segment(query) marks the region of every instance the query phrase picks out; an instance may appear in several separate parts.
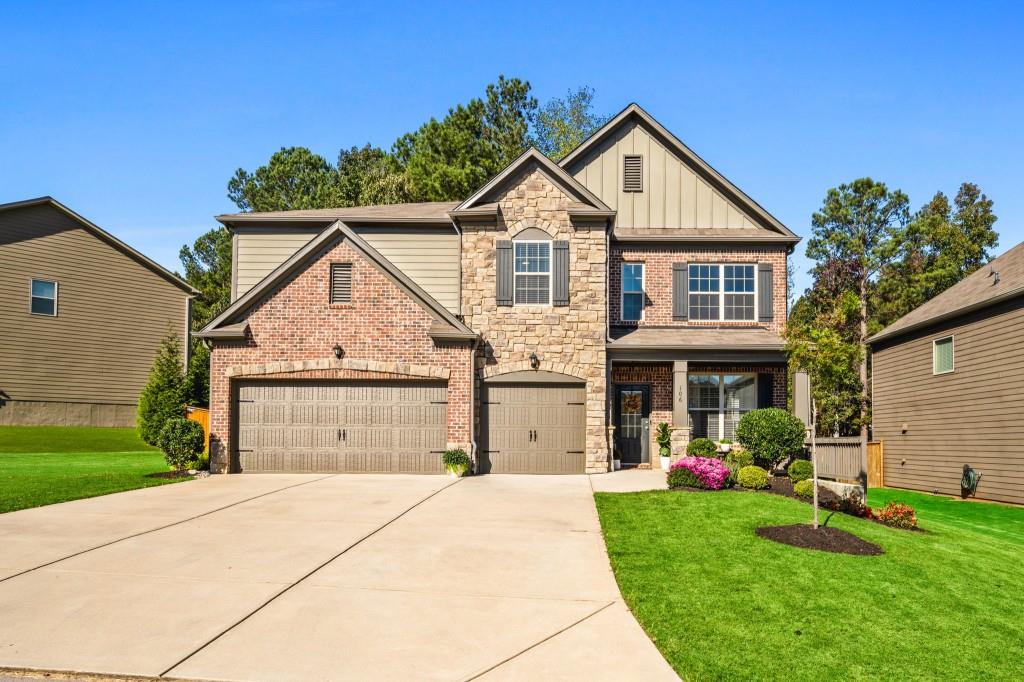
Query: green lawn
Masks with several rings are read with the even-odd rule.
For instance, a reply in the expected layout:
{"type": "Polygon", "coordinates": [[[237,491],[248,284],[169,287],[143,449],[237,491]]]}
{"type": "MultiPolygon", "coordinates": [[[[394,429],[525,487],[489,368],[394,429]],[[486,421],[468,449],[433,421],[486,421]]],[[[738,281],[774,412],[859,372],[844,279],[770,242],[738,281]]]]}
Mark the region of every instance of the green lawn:
{"type": "Polygon", "coordinates": [[[21,509],[174,482],[170,479],[150,478],[149,474],[169,470],[161,453],[138,439],[134,429],[118,429],[75,427],[24,427],[0,426],[0,513],[21,509]]]}
{"type": "Polygon", "coordinates": [[[912,533],[837,514],[829,523],[882,546],[886,554],[874,557],[839,555],[789,547],[754,536],[756,526],[810,521],[810,505],[774,495],[740,492],[704,493],[651,492],[623,494],[597,493],[596,500],[612,565],[627,603],[668,661],[685,680],[730,679],[1024,679],[1024,509],[893,490],[878,490],[869,495],[872,506],[896,498],[914,506],[925,533],[912,533]]]}

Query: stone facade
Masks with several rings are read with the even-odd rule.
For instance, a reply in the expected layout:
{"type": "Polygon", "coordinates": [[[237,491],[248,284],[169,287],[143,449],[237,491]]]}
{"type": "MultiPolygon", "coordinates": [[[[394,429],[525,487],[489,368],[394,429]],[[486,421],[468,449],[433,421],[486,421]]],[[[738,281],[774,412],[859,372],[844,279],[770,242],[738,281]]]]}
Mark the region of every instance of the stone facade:
{"type": "Polygon", "coordinates": [[[211,471],[228,471],[229,465],[233,382],[249,377],[264,379],[446,379],[448,383],[448,447],[470,448],[472,345],[466,341],[437,342],[429,334],[433,318],[386,274],[362,258],[361,254],[340,237],[323,246],[301,269],[253,305],[246,317],[250,331],[246,341],[216,341],[211,356],[211,471]],[[352,262],[352,304],[329,304],[330,264],[334,262],[352,262]],[[341,360],[334,358],[332,349],[338,343],[345,352],[341,360]]]}
{"type": "Polygon", "coordinates": [[[527,167],[495,198],[500,208],[497,222],[467,222],[463,224],[462,273],[462,309],[466,324],[482,336],[482,350],[476,362],[481,373],[492,376],[527,368],[530,354],[536,353],[544,369],[585,379],[587,395],[587,472],[606,472],[609,467],[606,414],[606,288],[607,248],[606,225],[603,221],[574,224],[567,212],[572,199],[534,167],[527,167]],[[554,240],[568,240],[570,257],[570,297],[568,306],[497,306],[495,256],[497,239],[514,239],[518,233],[531,228],[540,229],[554,240]]]}
{"type": "Polygon", "coordinates": [[[703,247],[685,246],[613,244],[610,257],[610,295],[609,308],[612,324],[626,326],[720,327],[731,326],[751,327],[753,322],[699,321],[675,321],[672,315],[672,263],[770,263],[773,267],[773,318],[769,323],[757,325],[776,333],[782,333],[787,314],[786,246],[769,244],[753,246],[713,246],[703,247]],[[621,285],[622,263],[644,262],[645,288],[644,318],[638,322],[622,322],[621,317],[621,285]]]}

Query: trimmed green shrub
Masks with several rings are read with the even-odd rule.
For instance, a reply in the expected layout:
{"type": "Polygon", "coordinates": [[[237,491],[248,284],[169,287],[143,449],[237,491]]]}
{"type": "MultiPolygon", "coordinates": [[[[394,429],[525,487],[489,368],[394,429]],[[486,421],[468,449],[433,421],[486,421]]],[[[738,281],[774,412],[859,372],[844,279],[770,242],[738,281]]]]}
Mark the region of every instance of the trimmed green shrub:
{"type": "Polygon", "coordinates": [[[171,334],[162,341],[157,353],[146,385],[140,394],[137,412],[137,427],[140,438],[148,444],[159,446],[158,438],[164,426],[170,419],[183,417],[186,389],[181,342],[176,334],[171,334]]]}
{"type": "Polygon", "coordinates": [[[753,456],[756,462],[768,470],[773,470],[785,459],[802,453],[805,434],[805,427],[801,420],[783,409],[777,408],[765,408],[751,411],[742,416],[736,430],[737,439],[753,456]]]}
{"type": "Polygon", "coordinates": [[[811,479],[803,479],[794,483],[793,488],[794,492],[798,497],[805,498],[812,498],[813,496],[814,481],[811,479]]]}
{"type": "Polygon", "coordinates": [[[754,464],[753,456],[747,451],[742,449],[734,449],[725,455],[725,462],[730,468],[736,471],[744,467],[754,464]]]}
{"type": "Polygon", "coordinates": [[[795,484],[813,477],[813,464],[808,460],[795,460],[788,467],[787,472],[791,480],[795,484]]]}
{"type": "Polygon", "coordinates": [[[704,487],[697,475],[688,469],[679,467],[674,467],[669,470],[667,477],[667,485],[669,489],[680,487],[684,487],[699,488],[704,487]]]}
{"type": "Polygon", "coordinates": [[[705,438],[698,438],[691,441],[687,444],[687,455],[691,456],[706,457],[715,457],[717,453],[717,446],[711,439],[705,438]]]}
{"type": "Polygon", "coordinates": [[[737,477],[737,481],[740,486],[750,489],[763,489],[768,487],[768,472],[757,466],[745,466],[739,470],[737,477]]]}
{"type": "Polygon", "coordinates": [[[469,470],[471,464],[471,460],[465,451],[461,448],[446,450],[441,458],[447,471],[461,476],[469,470]]]}
{"type": "Polygon", "coordinates": [[[157,446],[163,451],[167,464],[178,472],[198,463],[198,458],[203,451],[205,438],[202,427],[198,423],[179,417],[167,420],[160,432],[157,441],[157,446]]]}

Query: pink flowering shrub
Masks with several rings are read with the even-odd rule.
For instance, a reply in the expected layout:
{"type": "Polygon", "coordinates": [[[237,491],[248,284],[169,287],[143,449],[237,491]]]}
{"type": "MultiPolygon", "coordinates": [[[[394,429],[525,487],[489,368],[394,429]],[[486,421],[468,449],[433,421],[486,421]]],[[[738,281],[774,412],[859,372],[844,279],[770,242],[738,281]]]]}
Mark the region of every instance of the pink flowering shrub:
{"type": "Polygon", "coordinates": [[[692,456],[688,456],[676,461],[670,468],[668,476],[668,487],[696,487],[714,490],[719,490],[725,487],[730,472],[727,466],[718,459],[692,456]]]}

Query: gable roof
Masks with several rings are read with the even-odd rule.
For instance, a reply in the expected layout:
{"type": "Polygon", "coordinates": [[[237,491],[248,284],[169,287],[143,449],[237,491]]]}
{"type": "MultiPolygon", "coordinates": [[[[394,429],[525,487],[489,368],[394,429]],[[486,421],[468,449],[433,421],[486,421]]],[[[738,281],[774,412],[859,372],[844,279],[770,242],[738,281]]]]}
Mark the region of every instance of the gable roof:
{"type": "Polygon", "coordinates": [[[793,243],[799,242],[800,238],[766,210],[711,166],[657,121],[636,103],[632,103],[591,135],[559,162],[560,167],[572,173],[590,150],[601,143],[622,126],[632,122],[638,122],[653,134],[686,164],[730,199],[748,212],[754,220],[768,229],[787,237],[793,243]]]}
{"type": "Polygon", "coordinates": [[[433,317],[430,335],[436,339],[474,339],[479,336],[397,268],[342,221],[338,220],[324,230],[211,321],[207,326],[192,336],[213,339],[231,339],[244,338],[247,324],[239,319],[255,305],[261,298],[288,277],[314,258],[323,247],[334,239],[343,238],[369,262],[387,276],[412,299],[433,317]]]}
{"type": "Polygon", "coordinates": [[[168,281],[191,295],[196,295],[200,293],[179,276],[163,267],[85,218],[50,196],[45,196],[36,198],[14,202],[0,204],[0,212],[4,211],[41,205],[48,205],[65,214],[80,224],[85,230],[168,281]]]}
{"type": "Polygon", "coordinates": [[[570,208],[570,213],[574,215],[591,215],[595,217],[614,216],[614,211],[563,169],[534,147],[530,147],[471,196],[448,213],[455,217],[473,215],[485,215],[497,212],[497,204],[484,201],[523,168],[531,164],[536,164],[539,170],[549,181],[558,186],[575,200],[570,208]]]}
{"type": "Polygon", "coordinates": [[[1020,296],[1024,296],[1024,242],[1011,249],[940,294],[931,299],[868,339],[872,343],[901,335],[935,323],[984,308],[1020,296]],[[998,273],[998,280],[993,273],[998,273]]]}
{"type": "Polygon", "coordinates": [[[245,212],[219,215],[214,218],[226,225],[249,222],[300,221],[315,221],[332,222],[336,220],[344,220],[350,223],[438,223],[451,224],[447,213],[461,202],[421,202],[411,203],[376,205],[337,208],[292,210],[263,212],[245,212]]]}

